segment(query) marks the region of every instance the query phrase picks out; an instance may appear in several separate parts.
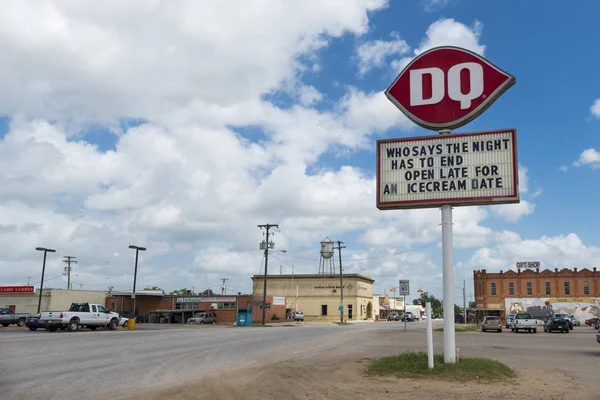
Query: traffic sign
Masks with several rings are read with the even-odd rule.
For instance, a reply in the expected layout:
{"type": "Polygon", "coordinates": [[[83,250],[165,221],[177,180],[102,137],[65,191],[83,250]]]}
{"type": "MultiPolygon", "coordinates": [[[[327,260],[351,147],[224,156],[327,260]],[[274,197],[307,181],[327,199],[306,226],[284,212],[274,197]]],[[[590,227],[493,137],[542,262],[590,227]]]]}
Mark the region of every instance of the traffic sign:
{"type": "Polygon", "coordinates": [[[516,82],[516,78],[496,66],[481,56],[468,50],[450,46],[443,46],[434,48],[421,54],[408,64],[386,91],[386,96],[412,121],[423,128],[436,131],[456,129],[468,123],[480,115],[502,94],[516,82]]]}
{"type": "Polygon", "coordinates": [[[399,280],[399,295],[410,295],[410,293],[409,280],[399,280]]]}

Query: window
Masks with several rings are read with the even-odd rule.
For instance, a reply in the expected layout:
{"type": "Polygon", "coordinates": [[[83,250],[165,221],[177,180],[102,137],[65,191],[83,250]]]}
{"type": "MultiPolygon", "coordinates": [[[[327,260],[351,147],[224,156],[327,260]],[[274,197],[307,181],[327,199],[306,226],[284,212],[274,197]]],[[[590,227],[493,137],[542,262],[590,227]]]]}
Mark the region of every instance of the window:
{"type": "Polygon", "coordinates": [[[97,312],[96,307],[95,305],[92,305],[92,312],[96,313],[97,312]]]}
{"type": "Polygon", "coordinates": [[[546,295],[550,295],[551,293],[551,283],[549,282],[545,282],[545,291],[546,295]]]}
{"type": "Polygon", "coordinates": [[[112,310],[116,309],[116,303],[114,302],[111,303],[111,308],[112,310]]]}
{"type": "MultiPolygon", "coordinates": [[[[235,309],[235,303],[229,302],[227,303],[218,303],[217,308],[218,309],[235,309]]],[[[268,302],[267,307],[268,310],[270,305],[270,304],[268,302]]]]}
{"type": "Polygon", "coordinates": [[[526,283],[527,295],[530,296],[532,295],[532,282],[528,282],[526,283]]]}
{"type": "Polygon", "coordinates": [[[509,282],[508,286],[509,288],[509,294],[510,296],[514,296],[514,284],[513,282],[509,282]]]}
{"type": "Polygon", "coordinates": [[[481,296],[482,296],[482,284],[480,283],[478,283],[478,286],[477,290],[478,294],[476,295],[481,296]]]}
{"type": "Polygon", "coordinates": [[[589,295],[589,285],[588,281],[584,281],[583,285],[584,291],[584,295],[589,295]]]}
{"type": "Polygon", "coordinates": [[[322,316],[326,316],[327,314],[327,305],[322,305],[321,308],[321,314],[322,316]]]}
{"type": "Polygon", "coordinates": [[[564,294],[566,295],[570,295],[570,282],[566,281],[564,283],[564,294]]]}
{"type": "Polygon", "coordinates": [[[491,284],[491,294],[492,296],[496,296],[496,284],[497,283],[493,282],[491,284]]]}
{"type": "Polygon", "coordinates": [[[108,313],[108,312],[104,306],[98,305],[97,310],[98,308],[98,312],[103,313],[108,313]]]}

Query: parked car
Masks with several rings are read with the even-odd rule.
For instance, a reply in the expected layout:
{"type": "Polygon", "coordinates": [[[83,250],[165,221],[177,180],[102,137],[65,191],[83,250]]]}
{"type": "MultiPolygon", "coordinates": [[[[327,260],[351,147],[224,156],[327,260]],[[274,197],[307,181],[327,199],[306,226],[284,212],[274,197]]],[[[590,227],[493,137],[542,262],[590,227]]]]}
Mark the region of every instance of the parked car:
{"type": "Polygon", "coordinates": [[[567,320],[569,327],[572,331],[573,327],[573,322],[571,318],[568,314],[564,313],[558,313],[554,314],[554,317],[559,318],[563,318],[566,320],[567,320]]]}
{"type": "Polygon", "coordinates": [[[493,330],[498,332],[502,332],[502,325],[499,317],[497,316],[485,316],[481,326],[481,330],[482,332],[486,332],[490,330],[493,330]]]}
{"type": "Polygon", "coordinates": [[[20,327],[24,326],[26,321],[31,315],[30,313],[13,313],[12,308],[0,308],[0,324],[4,327],[8,327],[9,325],[14,324],[20,327]]]}
{"type": "Polygon", "coordinates": [[[304,312],[300,311],[295,311],[293,317],[294,321],[304,321],[304,312]]]}
{"type": "Polygon", "coordinates": [[[407,320],[406,321],[410,322],[414,321],[416,317],[414,315],[412,312],[408,312],[408,311],[402,315],[401,316],[401,320],[403,321],[407,320]]]}
{"type": "Polygon", "coordinates": [[[580,320],[573,315],[572,316],[571,314],[570,319],[572,322],[573,326],[580,326],[581,324],[580,320]]]}
{"type": "Polygon", "coordinates": [[[585,322],[585,324],[591,326],[595,329],[600,329],[600,318],[596,317],[592,317],[594,318],[587,319],[585,322]]]}
{"type": "Polygon", "coordinates": [[[38,313],[29,317],[25,323],[25,326],[29,328],[31,331],[35,331],[39,328],[43,328],[46,326],[40,322],[40,318],[41,314],[38,313]]]}
{"type": "Polygon", "coordinates": [[[600,342],[600,328],[599,328],[596,335],[597,341],[599,344],[600,342]]]}
{"type": "Polygon", "coordinates": [[[119,315],[119,326],[126,327],[128,327],[128,323],[129,319],[130,318],[126,317],[120,313],[118,313],[119,315]]]}
{"type": "Polygon", "coordinates": [[[554,331],[559,331],[569,333],[570,330],[568,321],[565,318],[561,317],[551,317],[546,323],[544,327],[544,331],[550,333],[554,331]]]}
{"type": "Polygon", "coordinates": [[[91,330],[95,330],[99,327],[107,327],[112,330],[116,330],[119,323],[120,317],[118,313],[108,311],[103,305],[87,303],[73,303],[68,311],[58,311],[42,312],[40,316],[40,322],[45,325],[46,329],[51,332],[55,332],[58,329],[66,328],[70,332],[74,332],[83,327],[87,327],[91,330]]]}
{"type": "Polygon", "coordinates": [[[188,324],[216,324],[217,317],[215,313],[213,312],[202,312],[194,314],[191,318],[187,319],[188,324]]]}
{"type": "Polygon", "coordinates": [[[512,324],[515,316],[515,314],[508,314],[506,317],[506,322],[505,327],[508,329],[512,328],[512,324]]]}
{"type": "Polygon", "coordinates": [[[396,312],[392,312],[388,314],[387,319],[389,321],[399,321],[401,318],[400,314],[396,312]]]}
{"type": "Polygon", "coordinates": [[[518,333],[519,331],[524,330],[530,332],[537,333],[537,320],[533,318],[531,314],[527,313],[523,313],[521,314],[516,314],[512,324],[511,331],[518,333]]]}

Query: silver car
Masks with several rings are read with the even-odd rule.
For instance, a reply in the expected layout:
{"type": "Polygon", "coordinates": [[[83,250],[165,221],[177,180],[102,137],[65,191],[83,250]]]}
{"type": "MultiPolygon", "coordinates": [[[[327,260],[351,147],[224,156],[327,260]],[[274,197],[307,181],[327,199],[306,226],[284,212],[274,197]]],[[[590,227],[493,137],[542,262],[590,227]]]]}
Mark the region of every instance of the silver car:
{"type": "Polygon", "coordinates": [[[191,318],[190,317],[187,321],[188,324],[215,324],[216,322],[216,314],[213,312],[202,312],[194,314],[191,318]]]}
{"type": "Polygon", "coordinates": [[[485,316],[481,326],[481,332],[485,332],[489,330],[493,330],[498,332],[502,332],[502,327],[500,319],[498,316],[485,316]]]}

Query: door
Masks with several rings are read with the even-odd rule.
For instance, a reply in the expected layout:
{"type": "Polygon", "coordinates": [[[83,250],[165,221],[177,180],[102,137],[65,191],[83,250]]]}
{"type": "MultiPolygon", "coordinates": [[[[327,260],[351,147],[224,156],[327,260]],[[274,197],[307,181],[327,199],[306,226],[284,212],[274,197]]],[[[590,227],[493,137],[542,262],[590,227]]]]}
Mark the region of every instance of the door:
{"type": "Polygon", "coordinates": [[[91,305],[90,313],[84,316],[82,313],[81,317],[81,321],[79,321],[83,324],[85,324],[98,325],[99,315],[96,305],[91,305]]]}
{"type": "Polygon", "coordinates": [[[327,316],[327,305],[322,305],[321,308],[321,315],[323,316],[327,316]]]}
{"type": "Polygon", "coordinates": [[[112,316],[111,315],[107,309],[103,306],[102,305],[98,305],[97,307],[98,311],[98,323],[104,325],[108,325],[112,316]]]}
{"type": "Polygon", "coordinates": [[[353,308],[352,304],[350,304],[347,306],[348,312],[348,319],[352,319],[353,317],[353,308]]]}

